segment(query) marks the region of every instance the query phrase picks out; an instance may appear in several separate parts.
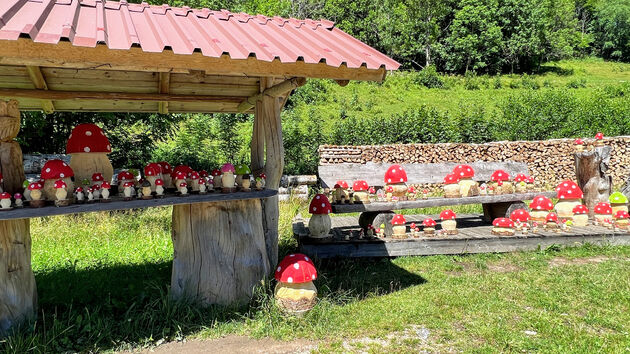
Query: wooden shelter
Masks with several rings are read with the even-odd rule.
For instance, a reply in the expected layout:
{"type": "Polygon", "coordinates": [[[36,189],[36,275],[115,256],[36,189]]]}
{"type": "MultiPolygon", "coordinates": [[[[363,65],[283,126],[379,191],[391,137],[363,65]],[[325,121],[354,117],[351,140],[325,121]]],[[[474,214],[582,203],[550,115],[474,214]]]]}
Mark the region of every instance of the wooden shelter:
{"type": "MultiPolygon", "coordinates": [[[[251,151],[251,171],[267,173],[267,192],[260,194],[234,194],[228,197],[210,196],[174,205],[172,234],[175,251],[171,287],[174,296],[192,298],[204,304],[243,302],[248,300],[254,288],[277,264],[278,202],[274,190],[278,188],[283,169],[283,147],[280,112],[290,92],[310,78],[333,79],[343,86],[350,80],[383,80],[387,71],[399,68],[396,62],[338,29],[329,21],[298,20],[186,8],[96,0],[3,0],[0,4],[0,98],[17,101],[3,102],[5,113],[0,115],[0,132],[4,123],[14,122],[17,110],[71,111],[173,112],[245,112],[255,114],[251,151]]],[[[36,287],[31,267],[29,217],[43,216],[42,211],[24,209],[17,213],[9,210],[0,216],[0,333],[5,332],[17,322],[36,313],[36,287]]],[[[11,193],[20,192],[24,176],[21,150],[13,136],[6,135],[0,144],[0,170],[4,176],[3,189],[11,193]]],[[[78,205],[66,212],[101,210],[105,208],[82,209],[78,205]]],[[[105,209],[129,208],[120,204],[113,203],[105,209]]]]}

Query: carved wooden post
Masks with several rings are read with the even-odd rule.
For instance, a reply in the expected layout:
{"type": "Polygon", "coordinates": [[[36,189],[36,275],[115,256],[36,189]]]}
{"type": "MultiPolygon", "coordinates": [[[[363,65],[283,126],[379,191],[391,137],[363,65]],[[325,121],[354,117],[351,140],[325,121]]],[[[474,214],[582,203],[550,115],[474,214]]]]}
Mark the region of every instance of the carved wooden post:
{"type": "MultiPolygon", "coordinates": [[[[10,329],[25,320],[29,320],[35,316],[37,298],[35,281],[31,266],[31,252],[30,219],[17,219],[15,220],[0,221],[0,337],[7,333],[10,329]]],[[[21,191],[24,174],[21,150],[18,143],[13,140],[19,131],[20,123],[20,116],[17,101],[4,102],[0,100],[0,171],[4,177],[3,190],[12,194],[21,191]]]]}
{"type": "Polygon", "coordinates": [[[595,205],[600,202],[607,202],[612,189],[612,177],[607,174],[612,148],[609,146],[601,146],[589,151],[575,152],[575,164],[577,183],[584,193],[584,202],[589,210],[589,216],[593,218],[594,209],[595,205]]]}

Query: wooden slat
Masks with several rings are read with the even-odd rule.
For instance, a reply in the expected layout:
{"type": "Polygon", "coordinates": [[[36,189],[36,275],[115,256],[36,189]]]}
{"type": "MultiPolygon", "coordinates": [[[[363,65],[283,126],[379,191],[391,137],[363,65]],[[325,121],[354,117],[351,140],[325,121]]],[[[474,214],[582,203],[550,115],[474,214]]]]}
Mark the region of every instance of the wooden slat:
{"type": "MultiPolygon", "coordinates": [[[[170,93],[170,73],[165,73],[163,72],[159,74],[158,89],[160,94],[166,94],[170,93]]],[[[158,112],[162,114],[168,114],[168,101],[162,101],[158,103],[158,112]]]]}
{"type": "Polygon", "coordinates": [[[0,211],[0,220],[41,217],[46,216],[70,214],[104,211],[115,210],[123,210],[174,205],[214,202],[234,200],[263,199],[277,195],[277,191],[268,189],[267,190],[247,192],[223,193],[212,193],[204,195],[191,195],[188,197],[168,196],[161,199],[123,201],[119,196],[113,197],[111,202],[106,203],[100,202],[89,204],[75,204],[64,207],[49,206],[41,208],[33,208],[27,207],[5,211],[0,211]]]}
{"type": "MultiPolygon", "coordinates": [[[[26,67],[29,77],[36,89],[41,90],[49,90],[46,80],[43,75],[39,67],[37,66],[28,66],[26,67]]],[[[54,112],[54,107],[53,102],[49,99],[42,99],[41,104],[43,111],[48,114],[54,112]]]]}
{"type": "Polygon", "coordinates": [[[211,83],[207,84],[187,83],[175,83],[171,82],[170,93],[177,94],[189,94],[206,95],[229,96],[239,96],[248,97],[258,92],[258,86],[242,85],[211,83]]]}
{"type": "Polygon", "coordinates": [[[363,204],[359,203],[353,204],[332,204],[333,213],[348,213],[370,211],[380,211],[399,210],[421,208],[441,206],[466,205],[471,204],[485,204],[531,200],[538,195],[544,195],[551,198],[556,196],[556,192],[530,192],[532,193],[492,195],[457,198],[433,198],[410,201],[388,202],[372,202],[369,204],[363,204]]]}
{"type": "MultiPolygon", "coordinates": [[[[357,180],[365,180],[371,186],[380,186],[384,185],[384,175],[387,170],[392,164],[390,163],[377,163],[369,162],[365,164],[351,164],[347,163],[326,165],[320,165],[318,168],[319,176],[322,181],[324,187],[332,188],[337,180],[345,180],[351,182],[357,180]]],[[[417,164],[400,164],[406,170],[408,178],[408,184],[437,183],[442,183],[445,176],[450,173],[458,163],[450,162],[443,163],[417,164]]],[[[478,162],[469,163],[475,171],[475,175],[474,179],[478,181],[486,181],[490,180],[491,174],[498,169],[503,169],[513,177],[518,173],[529,174],[527,163],[508,161],[500,161],[494,162],[480,161],[478,162]]]]}
{"type": "Polygon", "coordinates": [[[55,80],[70,79],[97,80],[116,81],[141,82],[155,83],[159,74],[154,72],[134,71],[124,71],[95,69],[76,69],[52,67],[41,67],[41,70],[48,80],[57,79],[55,80]]]}

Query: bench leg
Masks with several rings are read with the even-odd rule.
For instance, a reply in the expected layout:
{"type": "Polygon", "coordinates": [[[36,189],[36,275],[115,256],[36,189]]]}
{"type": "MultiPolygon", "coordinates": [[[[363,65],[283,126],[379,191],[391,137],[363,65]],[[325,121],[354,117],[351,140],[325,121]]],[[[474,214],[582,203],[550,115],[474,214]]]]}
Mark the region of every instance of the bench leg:
{"type": "Polygon", "coordinates": [[[10,331],[24,321],[32,320],[36,316],[37,298],[36,286],[31,264],[31,252],[30,219],[0,221],[0,339],[10,331]]]}
{"type": "Polygon", "coordinates": [[[509,217],[511,213],[515,210],[520,208],[527,209],[527,207],[525,203],[521,201],[515,202],[486,203],[482,204],[484,213],[483,218],[485,222],[491,223],[494,219],[502,217],[509,217]]]}

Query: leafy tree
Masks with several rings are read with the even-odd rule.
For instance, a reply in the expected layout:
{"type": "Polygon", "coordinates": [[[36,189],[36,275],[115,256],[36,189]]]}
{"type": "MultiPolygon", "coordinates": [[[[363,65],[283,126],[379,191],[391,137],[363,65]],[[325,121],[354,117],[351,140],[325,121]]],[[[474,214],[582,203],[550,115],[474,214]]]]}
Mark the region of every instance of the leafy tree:
{"type": "Polygon", "coordinates": [[[601,1],[595,5],[596,25],[595,24],[598,50],[604,58],[623,61],[630,61],[630,1],[626,0],[607,0],[601,1]]]}

